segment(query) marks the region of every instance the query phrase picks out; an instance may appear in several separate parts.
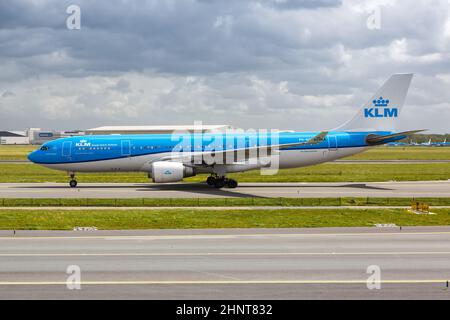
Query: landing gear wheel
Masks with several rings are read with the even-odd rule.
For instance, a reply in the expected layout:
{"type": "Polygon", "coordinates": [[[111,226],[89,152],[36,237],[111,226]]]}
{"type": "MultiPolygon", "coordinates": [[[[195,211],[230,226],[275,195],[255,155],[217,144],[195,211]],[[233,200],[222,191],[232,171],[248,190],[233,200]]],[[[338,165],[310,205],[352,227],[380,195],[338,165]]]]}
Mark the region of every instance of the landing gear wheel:
{"type": "Polygon", "coordinates": [[[238,186],[238,182],[236,180],[230,179],[227,182],[227,187],[230,188],[236,188],[238,186]]]}
{"type": "Polygon", "coordinates": [[[209,176],[206,181],[206,182],[209,186],[213,186],[215,184],[216,178],[212,176],[209,176]]]}
{"type": "Polygon", "coordinates": [[[75,180],[70,180],[69,184],[71,188],[75,188],[77,185],[77,181],[75,180]]]}
{"type": "Polygon", "coordinates": [[[225,179],[221,178],[222,179],[215,179],[214,183],[214,187],[218,189],[223,188],[225,185],[226,184],[225,179]]]}

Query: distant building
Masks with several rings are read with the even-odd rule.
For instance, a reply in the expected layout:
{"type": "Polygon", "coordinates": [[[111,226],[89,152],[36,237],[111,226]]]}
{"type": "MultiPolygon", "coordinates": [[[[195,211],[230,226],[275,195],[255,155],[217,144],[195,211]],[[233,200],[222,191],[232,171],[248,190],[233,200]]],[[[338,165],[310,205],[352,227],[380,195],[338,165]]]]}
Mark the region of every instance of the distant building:
{"type": "Polygon", "coordinates": [[[29,139],[27,136],[19,134],[20,133],[9,131],[0,131],[0,144],[5,145],[24,145],[29,144],[29,139]]]}
{"type": "MultiPolygon", "coordinates": [[[[192,133],[200,127],[192,125],[168,125],[166,126],[104,126],[96,128],[86,130],[85,133],[87,135],[98,135],[121,134],[170,134],[175,131],[182,132],[187,132],[192,133]]],[[[232,127],[228,125],[201,125],[202,132],[220,131],[224,131],[227,129],[232,129],[232,127]]]]}
{"type": "Polygon", "coordinates": [[[39,128],[29,128],[28,133],[29,143],[35,145],[39,145],[49,141],[55,140],[61,138],[73,136],[84,135],[84,131],[67,131],[47,130],[43,130],[39,128]]]}
{"type": "MultiPolygon", "coordinates": [[[[88,135],[99,135],[122,134],[170,134],[174,132],[186,132],[190,133],[197,132],[200,126],[190,125],[168,125],[164,126],[104,126],[83,131],[77,130],[70,131],[44,130],[40,128],[29,128],[26,132],[18,131],[0,131],[1,144],[25,144],[40,145],[53,140],[66,137],[88,135]]],[[[217,131],[222,132],[233,129],[233,127],[228,125],[202,125],[201,133],[217,131]]]]}

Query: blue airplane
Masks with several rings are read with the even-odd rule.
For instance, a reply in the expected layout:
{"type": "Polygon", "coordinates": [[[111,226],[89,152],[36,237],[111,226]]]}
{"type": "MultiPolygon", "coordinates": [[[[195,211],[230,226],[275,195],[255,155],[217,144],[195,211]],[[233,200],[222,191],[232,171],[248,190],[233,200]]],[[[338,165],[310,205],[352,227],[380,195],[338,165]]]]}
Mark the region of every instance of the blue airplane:
{"type": "Polygon", "coordinates": [[[446,147],[450,146],[450,142],[447,141],[447,138],[444,138],[446,139],[442,142],[437,142],[433,145],[440,147],[446,147]]]}
{"type": "Polygon", "coordinates": [[[386,144],[401,140],[421,130],[399,132],[395,130],[413,75],[409,74],[394,74],[357,113],[352,119],[336,129],[317,132],[294,132],[212,133],[208,132],[196,133],[109,135],[79,136],[60,139],[45,143],[42,147],[29,155],[29,160],[45,167],[68,172],[70,179],[70,187],[77,187],[75,176],[77,172],[145,172],[155,183],[165,183],[182,181],[186,177],[190,177],[199,174],[210,174],[206,181],[209,185],[219,188],[225,187],[234,188],[238,187],[238,182],[227,177],[228,173],[240,172],[257,169],[290,168],[308,166],[335,160],[357,154],[375,146],[386,144]]]}

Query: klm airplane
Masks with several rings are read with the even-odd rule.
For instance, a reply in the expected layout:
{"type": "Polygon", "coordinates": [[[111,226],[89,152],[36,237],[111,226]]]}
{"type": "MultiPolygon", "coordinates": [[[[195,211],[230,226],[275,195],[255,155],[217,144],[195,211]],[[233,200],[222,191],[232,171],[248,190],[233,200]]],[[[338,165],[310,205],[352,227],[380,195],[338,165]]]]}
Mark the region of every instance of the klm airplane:
{"type": "Polygon", "coordinates": [[[226,177],[230,173],[266,168],[276,165],[281,169],[308,166],[335,160],[357,154],[375,146],[391,143],[405,138],[410,135],[423,130],[401,132],[395,131],[395,125],[399,118],[413,74],[397,74],[392,76],[358,112],[351,120],[336,129],[319,132],[304,132],[256,133],[252,134],[238,133],[215,135],[213,133],[155,134],[87,136],[65,138],[45,143],[42,147],[29,155],[29,160],[37,164],[53,169],[66,171],[70,177],[70,187],[77,187],[75,176],[77,172],[144,172],[157,183],[165,183],[181,181],[185,178],[201,174],[210,174],[206,181],[209,185],[219,188],[225,187],[236,188],[238,184],[235,180],[226,177]]]}

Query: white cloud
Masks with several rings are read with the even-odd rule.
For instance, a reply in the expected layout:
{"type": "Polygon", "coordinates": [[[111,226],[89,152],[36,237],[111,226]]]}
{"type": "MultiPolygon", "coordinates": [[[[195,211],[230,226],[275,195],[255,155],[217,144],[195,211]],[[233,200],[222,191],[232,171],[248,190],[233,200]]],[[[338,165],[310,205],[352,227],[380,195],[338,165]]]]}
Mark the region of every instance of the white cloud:
{"type": "Polygon", "coordinates": [[[66,8],[70,1],[45,1],[5,0],[0,3],[0,113],[0,128],[20,129],[27,126],[67,128],[81,128],[110,124],[149,124],[192,123],[195,119],[207,123],[226,123],[247,127],[268,127],[312,130],[335,127],[350,117],[390,74],[400,72],[416,72],[402,127],[406,129],[428,127],[436,131],[448,131],[448,112],[450,67],[449,50],[449,4],[447,0],[416,0],[412,6],[409,0],[357,0],[333,1],[292,0],[230,1],[203,0],[134,2],[130,1],[79,1],[83,16],[81,31],[69,31],[65,28],[66,8]],[[382,21],[381,30],[367,30],[368,9],[381,6],[382,21]]]}

